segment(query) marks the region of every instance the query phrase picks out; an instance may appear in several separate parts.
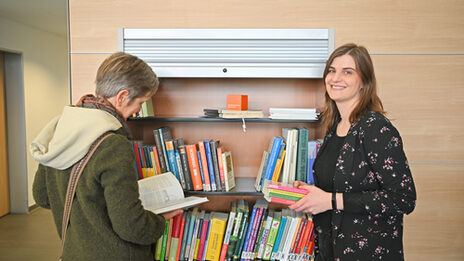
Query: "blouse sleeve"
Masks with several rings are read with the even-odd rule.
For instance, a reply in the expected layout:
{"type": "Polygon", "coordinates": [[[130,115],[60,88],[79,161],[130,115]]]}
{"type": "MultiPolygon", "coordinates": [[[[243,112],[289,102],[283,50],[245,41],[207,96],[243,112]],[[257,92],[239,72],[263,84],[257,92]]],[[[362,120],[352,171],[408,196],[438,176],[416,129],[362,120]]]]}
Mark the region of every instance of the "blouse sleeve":
{"type": "Polygon", "coordinates": [[[372,121],[361,139],[362,143],[361,146],[367,158],[360,164],[367,163],[365,167],[370,167],[370,173],[379,185],[379,189],[372,191],[365,191],[354,193],[344,193],[343,197],[345,211],[360,213],[367,213],[375,215],[392,214],[409,214],[415,209],[416,192],[415,187],[408,163],[403,148],[402,140],[396,128],[387,119],[372,121]]]}

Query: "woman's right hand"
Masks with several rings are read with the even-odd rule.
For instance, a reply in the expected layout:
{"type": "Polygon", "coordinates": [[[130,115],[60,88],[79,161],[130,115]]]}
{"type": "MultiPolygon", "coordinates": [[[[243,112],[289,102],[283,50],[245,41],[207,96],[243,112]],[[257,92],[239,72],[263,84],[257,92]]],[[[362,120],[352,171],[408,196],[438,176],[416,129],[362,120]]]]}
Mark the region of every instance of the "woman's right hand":
{"type": "Polygon", "coordinates": [[[182,209],[178,209],[170,212],[168,212],[161,214],[167,222],[168,219],[169,220],[179,214],[182,214],[183,212],[183,210],[182,209]]]}

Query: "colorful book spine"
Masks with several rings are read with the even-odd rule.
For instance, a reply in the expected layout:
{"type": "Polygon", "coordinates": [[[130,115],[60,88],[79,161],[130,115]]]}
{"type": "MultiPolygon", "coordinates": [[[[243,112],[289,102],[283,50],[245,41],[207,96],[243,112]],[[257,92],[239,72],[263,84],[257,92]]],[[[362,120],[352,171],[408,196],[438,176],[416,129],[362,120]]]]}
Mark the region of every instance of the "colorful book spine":
{"type": "Polygon", "coordinates": [[[271,152],[269,158],[268,164],[266,168],[264,180],[272,180],[272,175],[274,171],[277,160],[281,147],[283,139],[280,137],[276,137],[274,140],[274,144],[273,144],[271,152]]]}
{"type": "Polygon", "coordinates": [[[285,191],[297,193],[302,194],[308,194],[308,191],[303,189],[300,189],[289,186],[280,185],[271,183],[272,184],[268,184],[268,189],[273,189],[285,191]]]}
{"type": "Polygon", "coordinates": [[[176,261],[177,259],[177,254],[179,246],[179,239],[181,231],[182,218],[183,214],[179,214],[174,217],[174,219],[172,229],[172,234],[171,238],[169,254],[168,259],[170,261],[176,261]]]}
{"type": "Polygon", "coordinates": [[[212,191],[212,185],[210,179],[210,175],[208,169],[208,165],[205,147],[205,145],[203,141],[199,141],[198,144],[198,150],[200,154],[200,157],[197,159],[201,160],[202,171],[205,185],[204,186],[204,190],[207,191],[212,191]]]}
{"type": "Polygon", "coordinates": [[[207,162],[207,167],[209,175],[209,177],[211,185],[211,190],[213,191],[217,191],[218,188],[217,185],[215,178],[215,174],[211,151],[210,142],[209,140],[205,140],[204,143],[205,150],[207,162]]]}
{"type": "Polygon", "coordinates": [[[308,151],[307,147],[309,135],[309,130],[306,128],[300,128],[298,132],[299,137],[298,138],[298,152],[297,157],[296,176],[296,180],[305,182],[306,180],[307,171],[308,151]]]}
{"type": "Polygon", "coordinates": [[[187,145],[186,147],[191,176],[192,180],[193,188],[195,191],[203,189],[203,185],[201,180],[200,171],[198,163],[198,159],[197,154],[196,145],[192,144],[193,145],[187,145]]]}
{"type": "Polygon", "coordinates": [[[278,198],[274,197],[270,197],[270,202],[281,204],[290,205],[292,205],[297,202],[297,201],[286,199],[278,198]]]}
{"type": "Polygon", "coordinates": [[[179,181],[180,183],[181,181],[178,170],[176,160],[173,143],[172,139],[167,141],[165,141],[166,153],[167,153],[168,161],[170,167],[170,171],[174,174],[179,181]]]}
{"type": "Polygon", "coordinates": [[[214,173],[216,184],[217,190],[220,191],[225,191],[225,181],[221,180],[220,178],[220,174],[218,160],[217,147],[219,146],[219,142],[217,139],[216,141],[212,140],[210,142],[210,147],[211,155],[213,163],[214,173]]]}

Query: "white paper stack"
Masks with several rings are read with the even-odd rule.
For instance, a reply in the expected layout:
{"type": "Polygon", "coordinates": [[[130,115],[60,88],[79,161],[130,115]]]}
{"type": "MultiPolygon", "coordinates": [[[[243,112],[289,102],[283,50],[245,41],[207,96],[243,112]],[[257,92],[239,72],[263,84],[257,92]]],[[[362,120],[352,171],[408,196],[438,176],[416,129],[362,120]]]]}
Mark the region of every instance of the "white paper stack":
{"type": "Polygon", "coordinates": [[[319,115],[319,114],[316,110],[316,108],[269,108],[269,114],[270,114],[269,118],[274,119],[279,119],[300,120],[317,120],[319,115]]]}

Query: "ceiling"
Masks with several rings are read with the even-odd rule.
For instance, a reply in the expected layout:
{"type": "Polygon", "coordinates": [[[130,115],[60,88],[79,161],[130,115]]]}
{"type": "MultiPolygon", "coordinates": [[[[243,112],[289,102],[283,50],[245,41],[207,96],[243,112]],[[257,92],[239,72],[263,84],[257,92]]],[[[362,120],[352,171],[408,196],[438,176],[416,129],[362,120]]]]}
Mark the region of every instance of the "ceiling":
{"type": "Polygon", "coordinates": [[[17,22],[65,37],[67,32],[66,13],[67,13],[66,6],[67,0],[0,0],[0,16],[17,22]]]}

